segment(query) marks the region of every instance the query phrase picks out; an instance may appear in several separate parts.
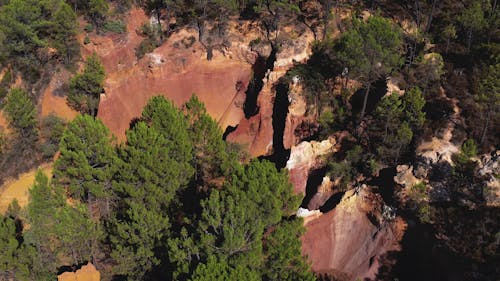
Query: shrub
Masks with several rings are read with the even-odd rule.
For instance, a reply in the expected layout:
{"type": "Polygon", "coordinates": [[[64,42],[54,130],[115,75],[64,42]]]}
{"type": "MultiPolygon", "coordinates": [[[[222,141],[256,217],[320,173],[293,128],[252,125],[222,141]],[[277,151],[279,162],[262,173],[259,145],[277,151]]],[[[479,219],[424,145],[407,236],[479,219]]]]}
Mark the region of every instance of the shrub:
{"type": "Polygon", "coordinates": [[[153,51],[157,46],[157,44],[155,40],[149,38],[145,38],[136,49],[136,57],[139,59],[143,57],[144,57],[144,55],[153,51]]]}
{"type": "Polygon", "coordinates": [[[251,48],[254,47],[262,42],[262,39],[261,38],[257,38],[252,40],[249,42],[249,45],[251,48]]]}
{"type": "Polygon", "coordinates": [[[191,47],[196,41],[196,38],[194,36],[190,36],[186,38],[184,38],[182,39],[182,43],[186,49],[191,47]]]}
{"type": "Polygon", "coordinates": [[[119,20],[111,20],[113,21],[108,21],[104,24],[103,29],[106,32],[112,32],[116,33],[121,34],[126,32],[126,26],[123,21],[119,20]]]}
{"type": "Polygon", "coordinates": [[[90,32],[94,31],[94,27],[93,25],[89,23],[90,24],[88,24],[84,27],[84,31],[89,32],[90,32]]]}

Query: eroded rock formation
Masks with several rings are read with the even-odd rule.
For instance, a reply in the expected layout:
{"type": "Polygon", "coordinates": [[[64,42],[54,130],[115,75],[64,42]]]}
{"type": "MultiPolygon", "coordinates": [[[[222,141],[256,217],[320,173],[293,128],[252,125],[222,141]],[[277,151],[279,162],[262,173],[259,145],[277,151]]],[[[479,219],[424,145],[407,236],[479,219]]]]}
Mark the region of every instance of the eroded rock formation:
{"type": "Polygon", "coordinates": [[[81,267],[81,269],[80,269],[75,272],[65,272],[58,276],[58,281],[101,281],[100,272],[96,270],[95,266],[93,264],[89,263],[88,264],[81,267]]]}
{"type": "Polygon", "coordinates": [[[402,238],[406,225],[401,218],[393,216],[391,212],[387,211],[380,195],[374,194],[368,187],[347,191],[339,203],[331,212],[306,220],[305,225],[307,230],[302,239],[302,250],[312,263],[312,268],[316,273],[331,276],[338,280],[345,280],[374,279],[378,270],[380,258],[387,252],[399,250],[399,243],[402,238]]]}
{"type": "Polygon", "coordinates": [[[320,142],[313,141],[309,142],[305,141],[296,146],[292,147],[290,157],[286,164],[286,168],[289,170],[290,180],[294,187],[294,192],[297,194],[301,193],[305,195],[305,190],[309,173],[311,169],[321,163],[320,157],[336,151],[335,143],[336,144],[335,139],[331,138],[320,142]]]}

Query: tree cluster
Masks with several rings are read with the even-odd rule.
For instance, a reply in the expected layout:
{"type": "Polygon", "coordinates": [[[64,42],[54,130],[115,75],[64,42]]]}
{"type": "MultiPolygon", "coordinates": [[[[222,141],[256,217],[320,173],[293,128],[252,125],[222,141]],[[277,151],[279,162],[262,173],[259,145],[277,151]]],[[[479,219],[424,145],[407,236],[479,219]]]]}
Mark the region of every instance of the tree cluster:
{"type": "Polygon", "coordinates": [[[80,115],[69,123],[61,138],[59,158],[55,161],[53,178],[49,180],[41,171],[37,175],[35,184],[30,191],[30,201],[26,210],[9,212],[0,225],[0,247],[8,259],[1,265],[7,277],[19,280],[52,280],[60,266],[69,264],[76,266],[91,260],[102,272],[103,276],[133,280],[236,280],[316,280],[301,253],[299,238],[303,230],[301,221],[292,216],[301,202],[293,193],[285,171],[277,171],[273,163],[255,159],[246,164],[239,164],[237,152],[222,140],[222,133],[216,122],[209,117],[203,104],[194,96],[180,109],[161,96],[151,98],[141,116],[126,133],[127,141],[118,145],[101,121],[89,115],[80,115]]]}
{"type": "Polygon", "coordinates": [[[69,63],[79,53],[79,46],[76,40],[77,28],[76,15],[68,4],[63,0],[11,0],[0,7],[0,62],[2,66],[11,65],[13,69],[22,73],[24,78],[29,81],[36,81],[39,77],[43,67],[54,55],[54,50],[62,62],[69,63]]]}

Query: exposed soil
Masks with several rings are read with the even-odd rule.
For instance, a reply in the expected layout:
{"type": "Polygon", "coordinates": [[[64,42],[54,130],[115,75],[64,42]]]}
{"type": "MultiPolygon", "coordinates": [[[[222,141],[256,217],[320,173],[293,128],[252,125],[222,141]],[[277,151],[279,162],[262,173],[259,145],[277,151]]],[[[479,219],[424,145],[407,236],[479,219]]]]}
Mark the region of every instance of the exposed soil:
{"type": "MultiPolygon", "coordinates": [[[[29,190],[34,182],[36,173],[38,169],[31,170],[33,171],[22,174],[16,179],[11,179],[6,181],[0,188],[0,214],[4,214],[11,202],[15,199],[18,201],[20,207],[26,206],[29,200],[29,190]]],[[[39,167],[49,178],[51,178],[52,172],[52,165],[49,164],[39,167]]]]}

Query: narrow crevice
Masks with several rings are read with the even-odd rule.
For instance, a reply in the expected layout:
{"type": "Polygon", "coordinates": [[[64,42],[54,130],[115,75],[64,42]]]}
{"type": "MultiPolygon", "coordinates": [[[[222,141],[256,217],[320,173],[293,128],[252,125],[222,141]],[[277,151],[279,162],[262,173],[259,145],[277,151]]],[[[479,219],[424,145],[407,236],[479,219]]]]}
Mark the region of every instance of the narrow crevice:
{"type": "Polygon", "coordinates": [[[223,134],[223,140],[226,141],[228,135],[235,131],[238,127],[238,125],[234,126],[227,126],[223,134]]]}
{"type": "Polygon", "coordinates": [[[289,158],[290,154],[290,149],[285,149],[283,144],[284,132],[289,105],[288,93],[289,89],[287,84],[283,83],[278,83],[275,87],[276,95],[274,101],[272,118],[273,134],[273,154],[262,158],[270,161],[274,163],[278,169],[284,168],[289,158]]]}
{"type": "Polygon", "coordinates": [[[303,208],[307,208],[311,200],[317,192],[318,188],[321,184],[324,176],[325,176],[327,171],[327,167],[322,167],[324,168],[317,169],[310,171],[307,181],[306,188],[306,192],[305,196],[302,201],[301,207],[303,208]]]}
{"type": "Polygon", "coordinates": [[[339,204],[343,197],[345,193],[346,192],[338,192],[331,196],[319,209],[321,213],[327,213],[332,210],[339,204]]]}
{"type": "Polygon", "coordinates": [[[394,177],[397,174],[396,167],[390,167],[380,170],[379,175],[366,183],[371,186],[376,186],[375,192],[379,193],[382,197],[383,201],[390,206],[394,206],[397,202],[394,193],[396,185],[394,181],[394,177]]]}
{"type": "Polygon", "coordinates": [[[259,111],[257,104],[258,97],[264,85],[264,79],[267,73],[273,70],[276,59],[277,49],[273,47],[272,51],[267,59],[265,57],[259,56],[256,60],[252,68],[253,73],[253,77],[250,81],[246,91],[246,99],[244,105],[244,112],[247,119],[257,114],[259,111]]]}

